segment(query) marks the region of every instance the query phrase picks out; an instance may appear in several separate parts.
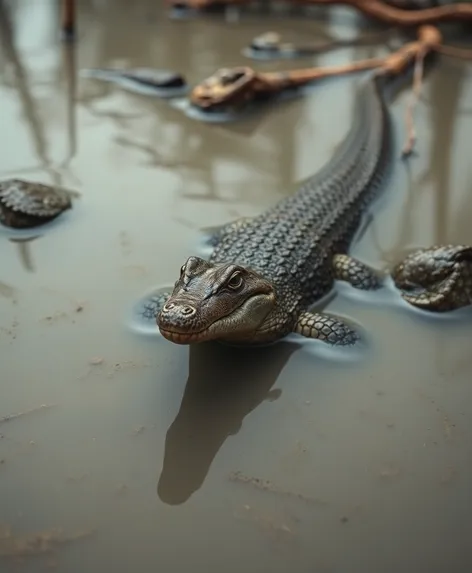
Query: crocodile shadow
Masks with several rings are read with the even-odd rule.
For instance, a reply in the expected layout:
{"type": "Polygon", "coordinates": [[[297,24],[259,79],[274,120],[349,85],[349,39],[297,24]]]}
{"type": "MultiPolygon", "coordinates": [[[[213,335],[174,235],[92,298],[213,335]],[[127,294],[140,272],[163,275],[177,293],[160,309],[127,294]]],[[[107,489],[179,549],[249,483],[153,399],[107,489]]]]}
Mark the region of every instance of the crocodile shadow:
{"type": "Polygon", "coordinates": [[[293,352],[299,348],[298,344],[291,342],[282,342],[276,345],[256,348],[236,348],[210,343],[192,346],[189,355],[189,375],[179,411],[169,428],[166,435],[163,465],[157,487],[157,494],[164,503],[175,505],[184,503],[202,486],[214,458],[227,438],[238,433],[245,417],[265,400],[275,400],[281,395],[281,389],[271,389],[293,352]]]}

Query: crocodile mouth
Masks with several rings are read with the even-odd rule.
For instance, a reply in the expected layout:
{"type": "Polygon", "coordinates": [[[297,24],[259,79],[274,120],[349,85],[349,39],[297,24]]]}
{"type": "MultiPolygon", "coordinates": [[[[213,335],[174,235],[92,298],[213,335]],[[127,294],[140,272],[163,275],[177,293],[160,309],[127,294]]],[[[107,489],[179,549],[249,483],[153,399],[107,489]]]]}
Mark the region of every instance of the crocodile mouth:
{"type": "Polygon", "coordinates": [[[178,344],[186,344],[195,343],[219,339],[238,338],[243,334],[257,329],[259,325],[264,319],[270,309],[267,306],[259,315],[258,319],[251,324],[247,319],[248,315],[254,319],[258,312],[251,311],[251,307],[266,300],[272,308],[273,298],[273,294],[262,291],[250,296],[225,315],[219,317],[199,331],[185,331],[175,328],[170,327],[166,324],[158,325],[159,330],[163,337],[172,342],[178,344]]]}
{"type": "Polygon", "coordinates": [[[186,344],[200,341],[205,338],[205,334],[209,327],[201,331],[197,332],[192,332],[186,333],[174,331],[163,328],[159,328],[160,332],[164,338],[174,343],[179,344],[186,344]]]}

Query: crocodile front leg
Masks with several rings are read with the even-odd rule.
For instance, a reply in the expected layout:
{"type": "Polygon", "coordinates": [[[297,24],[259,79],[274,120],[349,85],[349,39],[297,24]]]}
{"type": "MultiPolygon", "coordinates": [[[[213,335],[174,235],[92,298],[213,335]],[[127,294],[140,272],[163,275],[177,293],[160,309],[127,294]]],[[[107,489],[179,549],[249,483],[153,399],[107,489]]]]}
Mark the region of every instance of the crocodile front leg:
{"type": "Polygon", "coordinates": [[[354,345],[360,338],[359,334],[349,325],[341,319],[332,315],[327,314],[313,313],[304,311],[299,316],[293,332],[309,338],[318,339],[332,345],[343,346],[354,345]]]}
{"type": "Polygon", "coordinates": [[[172,289],[171,287],[167,287],[158,289],[139,300],[133,309],[133,313],[141,322],[152,323],[155,327],[157,316],[170,296],[172,289]]]}
{"type": "Polygon", "coordinates": [[[343,281],[350,283],[355,288],[363,290],[378,290],[382,285],[382,279],[377,271],[374,270],[361,261],[344,254],[338,254],[333,257],[333,263],[334,278],[343,281]]]}

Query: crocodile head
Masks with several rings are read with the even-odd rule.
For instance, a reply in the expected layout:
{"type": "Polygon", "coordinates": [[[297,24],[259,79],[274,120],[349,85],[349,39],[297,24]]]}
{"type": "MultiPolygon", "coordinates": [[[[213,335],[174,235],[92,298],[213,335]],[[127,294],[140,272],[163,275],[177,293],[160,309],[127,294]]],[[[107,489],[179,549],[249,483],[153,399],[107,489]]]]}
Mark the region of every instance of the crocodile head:
{"type": "Polygon", "coordinates": [[[157,317],[157,324],[162,335],[167,339],[178,344],[187,344],[215,340],[234,342],[255,340],[265,330],[268,317],[276,306],[276,294],[270,282],[256,272],[238,265],[227,263],[211,263],[198,257],[190,257],[181,268],[180,276],[175,285],[171,295],[157,317]]]}

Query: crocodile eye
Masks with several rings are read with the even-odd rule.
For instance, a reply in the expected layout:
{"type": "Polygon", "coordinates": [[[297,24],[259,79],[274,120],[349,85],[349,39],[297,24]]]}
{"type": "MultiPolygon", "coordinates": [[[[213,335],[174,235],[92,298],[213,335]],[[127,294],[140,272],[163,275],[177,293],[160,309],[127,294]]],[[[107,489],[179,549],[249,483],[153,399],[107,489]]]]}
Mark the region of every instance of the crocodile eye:
{"type": "Polygon", "coordinates": [[[182,276],[185,270],[185,264],[181,267],[180,271],[180,275],[182,276]]]}
{"type": "Polygon", "coordinates": [[[232,289],[237,289],[242,285],[243,281],[243,279],[240,272],[236,271],[232,276],[229,281],[228,280],[227,286],[232,289]]]}

